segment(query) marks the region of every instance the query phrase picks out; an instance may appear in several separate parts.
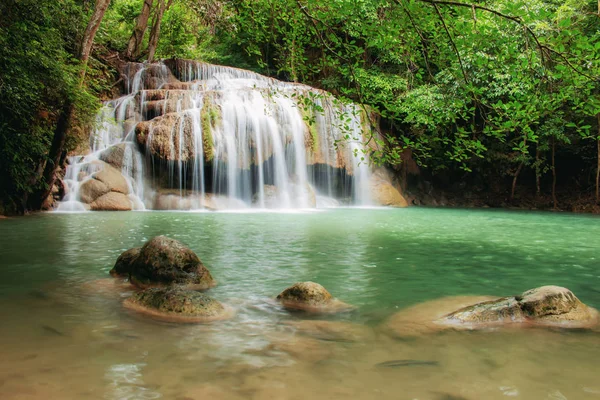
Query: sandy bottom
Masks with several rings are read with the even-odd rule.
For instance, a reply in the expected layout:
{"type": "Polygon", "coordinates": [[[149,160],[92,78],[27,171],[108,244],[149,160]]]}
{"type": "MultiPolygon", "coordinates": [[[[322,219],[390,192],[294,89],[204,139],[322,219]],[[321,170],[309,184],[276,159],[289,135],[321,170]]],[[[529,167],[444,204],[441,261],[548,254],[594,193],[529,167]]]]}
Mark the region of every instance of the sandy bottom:
{"type": "Polygon", "coordinates": [[[121,302],[129,293],[126,288],[107,283],[98,294],[91,296],[85,287],[76,296],[59,288],[0,300],[0,338],[2,342],[0,361],[0,400],[160,399],[178,400],[203,399],[387,399],[428,400],[495,399],[600,399],[600,334],[596,331],[544,329],[474,332],[449,332],[395,339],[385,334],[385,329],[329,319],[314,320],[257,305],[257,300],[238,301],[236,318],[204,325],[181,325],[155,321],[123,309],[121,302]]]}

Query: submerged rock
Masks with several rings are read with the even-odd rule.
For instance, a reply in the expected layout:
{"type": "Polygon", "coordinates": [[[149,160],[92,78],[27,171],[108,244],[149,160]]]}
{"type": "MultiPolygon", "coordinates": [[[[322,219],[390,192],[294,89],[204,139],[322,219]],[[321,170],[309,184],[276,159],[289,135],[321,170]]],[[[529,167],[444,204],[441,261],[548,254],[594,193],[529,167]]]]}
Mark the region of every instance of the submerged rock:
{"type": "Polygon", "coordinates": [[[577,326],[595,324],[598,320],[598,311],[584,304],[568,289],[556,286],[544,286],[539,288],[528,290],[521,295],[516,297],[524,313],[528,318],[532,318],[540,323],[549,325],[564,324],[577,326]]]}
{"type": "Polygon", "coordinates": [[[174,322],[205,322],[226,319],[232,316],[232,311],[227,307],[216,300],[206,295],[196,291],[179,288],[151,288],[135,294],[131,297],[125,300],[124,305],[133,310],[159,318],[174,322]]]}
{"type": "Polygon", "coordinates": [[[383,327],[394,336],[402,336],[425,333],[449,329],[480,329],[498,326],[554,326],[568,328],[587,328],[592,327],[598,323],[598,312],[594,309],[585,305],[568,289],[556,286],[546,286],[529,290],[518,296],[498,298],[458,297],[436,300],[411,307],[396,314],[389,319],[383,327]]]}
{"type": "Polygon", "coordinates": [[[286,308],[291,309],[302,310],[314,312],[335,312],[346,311],[354,307],[333,298],[331,295],[322,285],[308,281],[310,282],[299,282],[286,289],[278,295],[276,299],[286,308]]]}
{"type": "Polygon", "coordinates": [[[381,327],[384,332],[394,337],[399,337],[416,336],[431,333],[450,328],[450,326],[443,326],[435,322],[439,319],[459,309],[479,303],[497,299],[489,296],[452,296],[428,301],[408,307],[392,315],[381,327]]]}
{"type": "Polygon", "coordinates": [[[513,297],[508,297],[477,303],[460,309],[445,316],[438,321],[442,322],[460,324],[469,324],[473,325],[482,324],[489,325],[522,322],[526,319],[517,300],[513,297]]]}
{"type": "MultiPolygon", "coordinates": [[[[144,245],[135,259],[131,261],[130,270],[130,279],[133,284],[141,288],[157,286],[166,286],[174,284],[184,285],[192,289],[203,290],[217,285],[210,273],[195,253],[179,241],[163,236],[158,236],[153,238],[144,245]]],[[[130,256],[121,255],[123,262],[130,256]]]]}
{"type": "Polygon", "coordinates": [[[124,252],[120,255],[110,273],[113,276],[129,276],[133,268],[134,262],[138,257],[141,251],[141,248],[133,248],[124,252]]]}
{"type": "Polygon", "coordinates": [[[336,321],[312,320],[302,320],[300,321],[291,321],[285,322],[285,325],[290,327],[298,334],[311,337],[322,341],[343,342],[363,342],[374,338],[374,332],[368,327],[364,325],[346,322],[336,321]]]}

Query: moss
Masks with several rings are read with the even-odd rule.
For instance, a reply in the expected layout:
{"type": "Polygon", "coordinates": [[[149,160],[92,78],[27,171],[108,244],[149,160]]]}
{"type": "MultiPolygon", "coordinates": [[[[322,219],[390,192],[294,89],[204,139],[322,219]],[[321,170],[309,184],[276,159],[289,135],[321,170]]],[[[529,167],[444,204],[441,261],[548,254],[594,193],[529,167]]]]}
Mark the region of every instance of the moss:
{"type": "Polygon", "coordinates": [[[316,125],[316,120],[313,109],[306,105],[299,103],[298,108],[306,125],[310,135],[311,141],[310,146],[313,153],[318,153],[319,147],[319,136],[318,131],[316,125]]]}
{"type": "Polygon", "coordinates": [[[203,135],[203,144],[205,156],[205,161],[211,161],[214,156],[214,141],[212,132],[221,122],[222,117],[220,107],[214,103],[209,97],[206,97],[201,112],[201,123],[203,135]]]}

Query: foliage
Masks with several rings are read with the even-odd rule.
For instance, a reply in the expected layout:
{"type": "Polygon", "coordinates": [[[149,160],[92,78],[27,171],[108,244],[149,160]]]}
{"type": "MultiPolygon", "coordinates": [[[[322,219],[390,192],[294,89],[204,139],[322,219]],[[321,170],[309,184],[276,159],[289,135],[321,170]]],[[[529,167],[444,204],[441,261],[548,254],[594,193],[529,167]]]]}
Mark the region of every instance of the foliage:
{"type": "Polygon", "coordinates": [[[44,183],[38,180],[52,137],[58,115],[65,101],[70,98],[76,105],[78,121],[86,123],[97,107],[94,97],[78,88],[79,66],[72,56],[76,50],[79,33],[76,27],[85,24],[85,10],[73,0],[64,0],[40,3],[32,0],[5,0],[0,5],[0,46],[3,50],[0,59],[0,163],[0,192],[2,196],[0,203],[6,203],[14,211],[23,210],[26,196],[44,183]]]}

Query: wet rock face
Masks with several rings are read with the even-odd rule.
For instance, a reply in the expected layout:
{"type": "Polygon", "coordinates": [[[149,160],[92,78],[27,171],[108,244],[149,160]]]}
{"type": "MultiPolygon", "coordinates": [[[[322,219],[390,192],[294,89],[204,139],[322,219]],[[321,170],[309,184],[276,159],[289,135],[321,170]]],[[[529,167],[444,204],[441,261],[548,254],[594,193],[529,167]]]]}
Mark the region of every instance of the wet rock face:
{"type": "Polygon", "coordinates": [[[331,295],[322,285],[312,282],[300,282],[286,289],[277,296],[277,300],[284,302],[288,302],[301,304],[305,304],[309,306],[323,306],[328,304],[332,299],[331,295]]]}
{"type": "Polygon", "coordinates": [[[570,290],[565,288],[556,286],[546,286],[529,290],[516,297],[525,315],[530,318],[545,322],[580,322],[584,323],[597,320],[597,311],[583,304],[570,290]]]}
{"type": "MultiPolygon", "coordinates": [[[[109,147],[98,155],[98,158],[108,164],[114,168],[120,172],[127,163],[129,157],[130,160],[133,156],[133,154],[136,150],[133,143],[120,143],[109,147]]],[[[133,174],[137,173],[137,164],[129,162],[131,163],[130,169],[133,174]]]]}
{"type": "Polygon", "coordinates": [[[286,308],[294,310],[301,310],[315,312],[331,313],[336,312],[347,311],[353,308],[353,307],[336,299],[321,285],[313,282],[301,282],[293,285],[279,294],[276,299],[286,308]]]}
{"type": "Polygon", "coordinates": [[[133,248],[124,252],[120,255],[110,273],[113,276],[129,276],[133,268],[134,262],[138,257],[142,248],[133,248]]]}
{"type": "Polygon", "coordinates": [[[467,297],[463,296],[439,299],[412,306],[393,315],[382,327],[385,332],[393,336],[400,337],[420,335],[450,329],[462,330],[467,329],[483,329],[491,327],[506,326],[516,327],[527,326],[547,326],[565,328],[592,328],[599,323],[598,311],[585,305],[568,289],[556,286],[545,286],[529,290],[518,296],[501,298],[479,297],[467,297]]]}
{"type": "Polygon", "coordinates": [[[400,192],[392,183],[392,177],[388,171],[380,168],[372,174],[370,185],[372,199],[375,204],[383,206],[400,207],[407,207],[408,203],[400,192]]]}
{"type": "MultiPolygon", "coordinates": [[[[132,209],[132,203],[128,196],[129,192],[129,186],[125,178],[120,171],[108,164],[102,161],[95,161],[87,165],[87,169],[91,171],[96,170],[90,177],[82,182],[79,191],[79,200],[84,203],[89,205],[90,209],[97,211],[128,211],[132,209]]],[[[82,173],[89,173],[83,169],[82,173]]],[[[83,175],[80,180],[86,178],[83,175]]]]}
{"type": "Polygon", "coordinates": [[[208,289],[216,284],[208,270],[193,251],[178,241],[164,236],[157,236],[152,239],[141,248],[139,254],[132,263],[130,275],[131,281],[134,285],[143,288],[155,286],[166,286],[175,284],[184,285],[197,290],[208,289]]]}
{"type": "Polygon", "coordinates": [[[222,304],[216,300],[206,295],[196,291],[179,288],[150,288],[135,294],[125,301],[125,306],[146,314],[177,322],[199,322],[223,319],[229,317],[229,310],[222,304]]]}
{"type": "Polygon", "coordinates": [[[543,317],[551,315],[559,315],[568,313],[578,307],[582,304],[574,294],[568,289],[556,286],[546,286],[529,290],[516,297],[522,307],[524,312],[529,316],[534,318],[539,317],[543,317]]]}
{"type": "Polygon", "coordinates": [[[596,312],[579,301],[575,295],[568,289],[556,286],[545,286],[526,291],[522,295],[494,300],[467,306],[444,317],[438,322],[447,323],[461,323],[475,325],[479,324],[484,325],[503,323],[521,323],[525,322],[543,325],[551,325],[558,324],[571,325],[579,327],[596,322],[596,312]]]}
{"type": "Polygon", "coordinates": [[[510,323],[515,322],[524,322],[524,315],[519,303],[514,297],[508,297],[475,304],[451,313],[441,320],[451,323],[482,324],[510,323]]]}
{"type": "Polygon", "coordinates": [[[98,211],[128,211],[132,210],[132,203],[128,196],[124,194],[116,192],[110,192],[103,195],[98,198],[90,204],[91,210],[98,211]]]}

